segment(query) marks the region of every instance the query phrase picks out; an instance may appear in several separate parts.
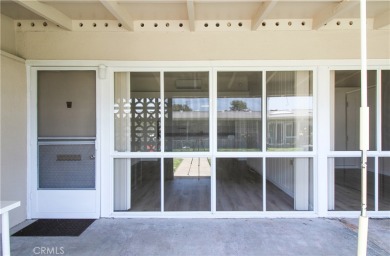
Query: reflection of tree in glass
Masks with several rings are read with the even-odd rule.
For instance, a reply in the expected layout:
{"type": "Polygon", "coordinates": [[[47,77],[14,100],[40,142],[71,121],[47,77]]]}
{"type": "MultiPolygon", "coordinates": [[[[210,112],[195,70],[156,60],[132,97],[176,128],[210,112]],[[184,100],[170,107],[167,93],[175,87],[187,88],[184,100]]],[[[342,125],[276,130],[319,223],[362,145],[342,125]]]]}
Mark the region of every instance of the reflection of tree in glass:
{"type": "Polygon", "coordinates": [[[192,110],[188,105],[184,104],[173,104],[173,111],[192,111],[192,110]]]}
{"type": "Polygon", "coordinates": [[[248,111],[247,103],[241,100],[234,100],[230,102],[230,110],[233,111],[248,111]]]}

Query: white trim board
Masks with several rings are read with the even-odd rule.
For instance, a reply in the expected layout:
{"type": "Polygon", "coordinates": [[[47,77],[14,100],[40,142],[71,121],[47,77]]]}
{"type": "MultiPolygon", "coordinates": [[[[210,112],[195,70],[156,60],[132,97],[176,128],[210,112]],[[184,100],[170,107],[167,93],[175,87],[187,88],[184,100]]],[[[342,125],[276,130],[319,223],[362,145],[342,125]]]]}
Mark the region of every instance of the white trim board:
{"type": "Polygon", "coordinates": [[[0,50],[0,55],[14,60],[22,63],[26,63],[26,60],[13,54],[7,52],[2,50],[0,50]]]}

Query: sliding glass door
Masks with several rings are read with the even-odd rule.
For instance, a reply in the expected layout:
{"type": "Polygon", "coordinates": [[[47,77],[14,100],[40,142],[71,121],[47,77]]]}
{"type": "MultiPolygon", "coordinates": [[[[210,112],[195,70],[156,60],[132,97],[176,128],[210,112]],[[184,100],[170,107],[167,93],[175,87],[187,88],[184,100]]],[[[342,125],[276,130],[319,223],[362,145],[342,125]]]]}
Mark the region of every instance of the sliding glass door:
{"type": "Polygon", "coordinates": [[[161,212],[177,214],[181,212],[224,213],[231,212],[300,211],[309,211],[313,210],[313,131],[313,71],[210,71],[175,71],[153,72],[114,72],[113,127],[113,210],[118,213],[135,212],[161,212]]]}

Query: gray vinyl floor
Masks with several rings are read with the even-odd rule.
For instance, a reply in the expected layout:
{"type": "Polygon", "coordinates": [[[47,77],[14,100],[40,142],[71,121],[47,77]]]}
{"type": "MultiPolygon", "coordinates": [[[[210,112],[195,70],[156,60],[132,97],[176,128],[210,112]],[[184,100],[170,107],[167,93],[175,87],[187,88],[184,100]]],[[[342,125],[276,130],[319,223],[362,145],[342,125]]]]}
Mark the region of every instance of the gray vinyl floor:
{"type": "MultiPolygon", "coordinates": [[[[128,255],[151,256],[155,255],[180,256],[185,255],[194,256],[245,255],[243,256],[279,255],[356,255],[357,243],[357,219],[331,219],[318,218],[314,219],[100,219],[96,221],[82,234],[78,237],[11,237],[11,254],[15,256],[43,255],[48,252],[52,255],[99,256],[124,256],[128,255]]],[[[390,255],[390,219],[369,219],[368,255],[390,255]]],[[[15,232],[28,222],[24,222],[10,232],[15,232]]]]}
{"type": "MultiPolygon", "coordinates": [[[[216,177],[216,211],[263,211],[263,178],[259,173],[250,171],[246,165],[239,167],[232,161],[217,169],[216,177]]],[[[182,163],[183,170],[177,170],[174,176],[170,179],[165,180],[164,187],[164,197],[165,211],[211,211],[211,185],[210,168],[205,157],[197,170],[198,163],[182,163]]],[[[335,211],[360,211],[360,201],[361,197],[360,186],[360,170],[348,170],[338,169],[335,173],[335,211]]],[[[160,211],[161,204],[160,185],[161,185],[159,168],[159,164],[156,168],[146,167],[143,171],[143,181],[133,190],[132,199],[132,208],[128,211],[160,211]]],[[[266,201],[267,211],[294,211],[294,199],[271,182],[267,180],[266,186],[267,202],[266,201]]],[[[379,175],[379,210],[390,210],[390,180],[387,176],[379,175]]],[[[374,190],[375,186],[373,173],[368,173],[368,210],[375,210],[374,190]]]]}
{"type": "MultiPolygon", "coordinates": [[[[171,179],[166,179],[164,183],[164,211],[211,211],[211,176],[210,167],[206,158],[200,160],[200,168],[198,169],[197,159],[191,164],[191,160],[183,161],[171,179]]],[[[263,211],[263,184],[262,177],[259,173],[251,171],[245,166],[239,167],[235,166],[233,161],[231,165],[217,170],[216,197],[216,203],[217,211],[263,211]]],[[[138,182],[137,185],[132,187],[132,207],[128,211],[160,211],[161,207],[160,182],[159,164],[154,166],[149,164],[148,166],[144,165],[142,172],[142,182],[138,182]]],[[[267,180],[267,211],[294,211],[294,203],[293,198],[288,195],[272,183],[267,180]]]]}

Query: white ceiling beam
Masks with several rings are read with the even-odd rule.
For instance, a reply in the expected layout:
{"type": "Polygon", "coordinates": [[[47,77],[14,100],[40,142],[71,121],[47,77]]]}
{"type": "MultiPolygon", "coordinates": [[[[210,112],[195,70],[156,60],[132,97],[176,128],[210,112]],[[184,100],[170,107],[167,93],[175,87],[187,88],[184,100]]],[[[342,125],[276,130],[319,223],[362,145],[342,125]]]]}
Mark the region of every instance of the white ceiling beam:
{"type": "Polygon", "coordinates": [[[332,4],[327,8],[324,9],[313,17],[313,23],[312,27],[315,31],[316,30],[320,28],[332,20],[338,15],[342,14],[344,12],[349,10],[358,5],[359,5],[359,1],[349,0],[344,0],[338,3],[332,4]]]}
{"type": "Polygon", "coordinates": [[[124,28],[130,31],[134,31],[134,21],[130,14],[122,7],[115,1],[105,0],[100,0],[100,1],[111,14],[121,23],[124,28]]]}
{"type": "Polygon", "coordinates": [[[190,31],[195,31],[195,10],[194,1],[192,0],[187,0],[187,8],[189,23],[190,31]]]}
{"type": "Polygon", "coordinates": [[[37,0],[15,0],[13,1],[17,3],[36,14],[49,21],[67,30],[71,31],[72,29],[72,20],[67,16],[53,7],[49,5],[42,3],[37,0]]]}
{"type": "Polygon", "coordinates": [[[375,17],[374,18],[374,24],[373,28],[375,29],[379,29],[387,26],[390,25],[390,11],[387,11],[375,17]]]}
{"type": "Polygon", "coordinates": [[[279,0],[269,0],[271,1],[263,2],[261,5],[256,14],[252,19],[252,30],[257,30],[260,26],[262,22],[266,19],[269,14],[276,5],[278,1],[279,0]]]}
{"type": "MultiPolygon", "coordinates": [[[[186,2],[186,0],[121,0],[117,0],[121,3],[145,3],[152,4],[156,3],[167,4],[181,4],[186,2]]],[[[199,4],[220,3],[238,3],[242,2],[247,3],[256,3],[260,2],[260,0],[225,0],[195,0],[197,4],[198,2],[199,4]]],[[[279,0],[279,2],[289,3],[293,2],[301,2],[305,3],[306,2],[316,2],[321,3],[326,2],[331,3],[331,2],[335,3],[339,3],[341,1],[339,0],[279,0]]],[[[366,3],[373,2],[388,2],[388,0],[365,0],[368,2],[366,3]]],[[[66,2],[80,2],[80,0],[66,0],[66,2]]],[[[81,2],[96,2],[96,0],[84,0],[81,2]]],[[[266,2],[272,0],[261,0],[261,1],[266,2]]],[[[60,1],[58,0],[45,0],[48,1],[60,1]]],[[[358,2],[361,0],[351,0],[354,1],[358,2]]],[[[113,0],[109,0],[107,1],[111,1],[113,0]]]]}

